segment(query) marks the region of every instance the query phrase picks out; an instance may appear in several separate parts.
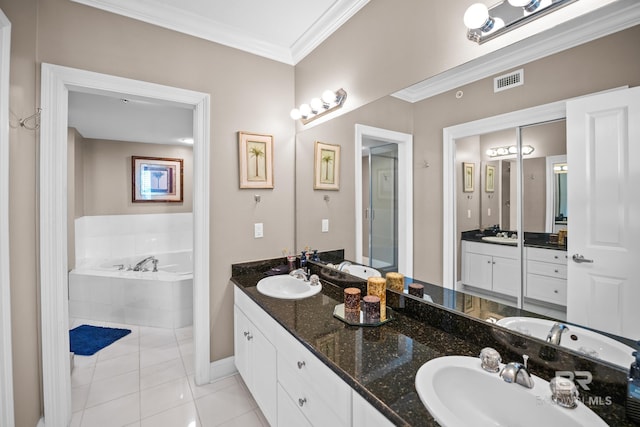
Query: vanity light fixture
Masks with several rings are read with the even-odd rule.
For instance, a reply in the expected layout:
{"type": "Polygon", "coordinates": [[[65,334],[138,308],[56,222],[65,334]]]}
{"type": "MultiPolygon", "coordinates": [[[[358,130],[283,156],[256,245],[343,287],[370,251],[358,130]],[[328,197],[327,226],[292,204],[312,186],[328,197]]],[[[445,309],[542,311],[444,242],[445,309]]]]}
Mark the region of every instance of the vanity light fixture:
{"type": "MultiPolygon", "coordinates": [[[[497,157],[518,154],[518,149],[516,145],[512,145],[510,146],[506,146],[493,148],[489,148],[486,152],[489,157],[497,157]]],[[[527,155],[531,154],[535,149],[530,145],[524,145],[522,148],[522,154],[527,155]]]]}
{"type": "Polygon", "coordinates": [[[342,88],[335,91],[328,90],[324,91],[321,98],[313,98],[309,104],[303,104],[299,107],[291,110],[290,115],[293,120],[300,120],[304,125],[314,120],[338,109],[342,107],[347,97],[347,92],[342,88]]]}
{"type": "Polygon", "coordinates": [[[572,3],[578,0],[502,0],[489,7],[482,3],[473,3],[466,11],[463,18],[467,31],[467,39],[481,44],[498,36],[572,3]]]}

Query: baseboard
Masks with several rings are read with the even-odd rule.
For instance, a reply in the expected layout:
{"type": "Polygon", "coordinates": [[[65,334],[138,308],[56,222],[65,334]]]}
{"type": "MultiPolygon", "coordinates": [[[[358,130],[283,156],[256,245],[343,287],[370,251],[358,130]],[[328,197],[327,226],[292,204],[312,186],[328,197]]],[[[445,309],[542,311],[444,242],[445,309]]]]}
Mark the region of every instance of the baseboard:
{"type": "Polygon", "coordinates": [[[235,364],[235,360],[233,356],[212,362],[210,365],[210,381],[213,382],[233,375],[237,373],[237,370],[235,364]]]}
{"type": "Polygon", "coordinates": [[[38,422],[36,427],[45,427],[45,425],[44,418],[40,418],[38,422]]]}

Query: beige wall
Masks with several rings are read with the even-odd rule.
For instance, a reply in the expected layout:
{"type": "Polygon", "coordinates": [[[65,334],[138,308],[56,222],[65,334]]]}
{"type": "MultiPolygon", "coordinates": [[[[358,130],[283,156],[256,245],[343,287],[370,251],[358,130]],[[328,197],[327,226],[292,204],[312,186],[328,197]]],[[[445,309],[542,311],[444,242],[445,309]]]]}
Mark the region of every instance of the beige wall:
{"type": "Polygon", "coordinates": [[[191,146],[180,146],[90,139],[85,139],[83,162],[84,202],[83,211],[86,216],[107,215],[172,213],[192,212],[193,188],[193,150],[191,146]],[[182,203],[132,203],[131,198],[132,193],[131,184],[131,156],[178,158],[183,159],[183,194],[184,199],[182,203]]]}
{"type": "Polygon", "coordinates": [[[211,315],[211,361],[233,355],[233,297],[229,279],[233,262],[280,256],[282,247],[293,247],[294,202],[294,124],[288,116],[294,101],[294,76],[293,67],[209,42],[129,19],[65,0],[0,0],[0,6],[12,23],[11,90],[11,165],[10,202],[12,314],[16,426],[35,426],[42,412],[38,312],[37,182],[37,134],[17,127],[17,119],[33,114],[38,103],[40,64],[45,62],[205,92],[211,95],[211,216],[210,299],[211,315]],[[271,190],[240,190],[238,180],[237,131],[247,131],[274,135],[274,168],[275,188],[271,190]],[[253,238],[253,222],[264,222],[265,237],[257,240],[253,238]],[[262,203],[254,204],[253,194],[262,194],[262,203]]]}

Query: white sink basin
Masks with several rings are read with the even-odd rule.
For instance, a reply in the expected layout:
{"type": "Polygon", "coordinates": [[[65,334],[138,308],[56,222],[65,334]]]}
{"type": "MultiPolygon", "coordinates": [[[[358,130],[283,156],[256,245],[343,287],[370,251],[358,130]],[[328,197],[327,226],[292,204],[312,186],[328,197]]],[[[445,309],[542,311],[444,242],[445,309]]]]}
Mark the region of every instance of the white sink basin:
{"type": "Polygon", "coordinates": [[[365,280],[371,277],[381,277],[381,273],[377,270],[371,267],[360,265],[349,265],[344,267],[342,271],[346,273],[350,274],[365,280]]]}
{"type": "Polygon", "coordinates": [[[315,295],[321,291],[323,285],[310,285],[310,283],[288,275],[278,275],[264,278],[259,281],[257,285],[257,289],[260,293],[271,297],[283,299],[303,299],[315,295]]]}
{"type": "Polygon", "coordinates": [[[517,239],[513,238],[504,237],[490,236],[483,236],[482,240],[487,242],[512,245],[517,245],[517,239]]]}
{"type": "Polygon", "coordinates": [[[418,370],[415,380],[415,386],[422,402],[440,425],[444,427],[490,426],[549,427],[589,427],[608,426],[605,422],[580,401],[576,409],[568,409],[560,407],[551,400],[551,394],[548,382],[532,374],[534,387],[529,389],[517,384],[507,383],[496,373],[490,373],[481,369],[479,358],[460,356],[450,356],[433,359],[426,363],[418,370]]]}
{"type": "MultiPolygon", "coordinates": [[[[586,329],[571,325],[567,325],[569,329],[562,333],[560,346],[618,365],[627,369],[635,359],[632,355],[634,349],[608,337],[586,329]]],[[[526,317],[508,317],[498,320],[497,324],[507,328],[545,341],[551,328],[556,322],[549,320],[526,317]]]]}

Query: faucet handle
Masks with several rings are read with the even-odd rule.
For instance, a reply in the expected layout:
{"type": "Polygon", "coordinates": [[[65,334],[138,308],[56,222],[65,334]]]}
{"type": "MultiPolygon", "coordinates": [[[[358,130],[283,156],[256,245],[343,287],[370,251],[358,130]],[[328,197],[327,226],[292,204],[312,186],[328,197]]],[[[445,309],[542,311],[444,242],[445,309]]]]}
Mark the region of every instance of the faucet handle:
{"type": "Polygon", "coordinates": [[[490,347],[486,347],[481,350],[479,357],[481,361],[481,366],[485,371],[495,373],[501,370],[499,366],[501,361],[501,357],[498,351],[490,347]]]}
{"type": "Polygon", "coordinates": [[[559,406],[572,409],[577,407],[577,402],[579,395],[577,388],[573,381],[565,377],[554,377],[549,383],[552,395],[552,401],[559,405],[559,406]]]}

